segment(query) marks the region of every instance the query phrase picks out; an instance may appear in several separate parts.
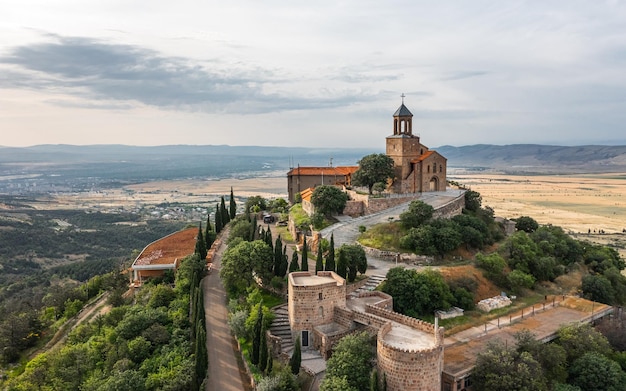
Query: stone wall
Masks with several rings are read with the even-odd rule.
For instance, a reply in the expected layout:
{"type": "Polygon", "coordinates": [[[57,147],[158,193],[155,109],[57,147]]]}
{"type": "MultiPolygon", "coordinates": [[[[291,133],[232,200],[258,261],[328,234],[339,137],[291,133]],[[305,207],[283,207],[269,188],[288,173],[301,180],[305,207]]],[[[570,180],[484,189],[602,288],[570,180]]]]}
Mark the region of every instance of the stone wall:
{"type": "Polygon", "coordinates": [[[384,342],[384,338],[391,328],[391,322],[380,329],[377,340],[377,355],[378,367],[381,373],[381,377],[386,377],[388,391],[441,391],[441,375],[443,367],[443,343],[439,344],[433,348],[416,351],[402,350],[388,345],[384,342]]]}
{"type": "MultiPolygon", "coordinates": [[[[333,320],[335,307],[345,307],[346,297],[346,285],[344,280],[333,272],[318,272],[318,276],[333,278],[327,283],[304,286],[294,284],[294,278],[308,276],[313,276],[313,273],[307,272],[294,272],[289,275],[288,291],[289,297],[288,302],[289,320],[294,339],[304,330],[309,331],[309,335],[314,338],[313,328],[316,326],[331,323],[333,320]]],[[[309,342],[309,346],[313,346],[316,342],[313,340],[309,342]]]]}
{"type": "Polygon", "coordinates": [[[433,214],[433,218],[450,218],[461,214],[462,210],[465,206],[465,193],[463,192],[462,194],[453,200],[446,204],[436,209],[433,214]]]}
{"type": "Polygon", "coordinates": [[[364,215],[364,201],[360,201],[348,200],[343,211],[344,216],[345,215],[355,217],[364,215]]]}
{"type": "Polygon", "coordinates": [[[366,312],[407,326],[433,335],[435,339],[435,343],[438,344],[443,343],[443,328],[439,328],[437,333],[435,335],[435,325],[415,318],[409,317],[381,307],[370,305],[366,305],[366,312]]]}

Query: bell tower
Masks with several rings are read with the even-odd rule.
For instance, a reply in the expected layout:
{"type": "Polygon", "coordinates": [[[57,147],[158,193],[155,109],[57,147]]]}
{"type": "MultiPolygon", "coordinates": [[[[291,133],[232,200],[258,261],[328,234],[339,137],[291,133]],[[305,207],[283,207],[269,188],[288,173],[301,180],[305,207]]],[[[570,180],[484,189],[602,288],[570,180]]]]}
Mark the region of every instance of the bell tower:
{"type": "Polygon", "coordinates": [[[386,153],[394,162],[395,177],[393,185],[393,191],[397,193],[403,193],[412,192],[412,186],[408,182],[409,177],[413,171],[413,166],[411,162],[429,149],[421,145],[419,136],[413,135],[412,122],[413,115],[404,103],[405,94],[401,95],[402,101],[401,106],[397,109],[393,115],[393,134],[386,138],[386,153]]]}

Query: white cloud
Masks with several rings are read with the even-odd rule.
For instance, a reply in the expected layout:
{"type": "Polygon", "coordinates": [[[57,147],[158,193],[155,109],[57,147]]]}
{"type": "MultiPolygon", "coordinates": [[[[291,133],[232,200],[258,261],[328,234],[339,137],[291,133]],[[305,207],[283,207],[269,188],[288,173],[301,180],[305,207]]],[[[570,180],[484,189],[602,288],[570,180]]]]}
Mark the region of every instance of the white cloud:
{"type": "Polygon", "coordinates": [[[555,144],[626,143],[623,128],[624,119],[626,41],[626,6],[624,2],[570,1],[511,1],[496,3],[484,0],[434,3],[427,1],[320,1],[316,2],[242,1],[128,1],[16,0],[0,18],[0,87],[4,104],[0,106],[0,127],[13,130],[0,144],[23,145],[43,142],[60,143],[129,143],[136,144],[205,143],[324,146],[335,143],[384,148],[384,137],[390,133],[392,116],[402,92],[407,94],[406,103],[415,115],[414,122],[426,145],[489,143],[550,143],[555,144]],[[90,122],[90,132],[76,130],[90,122]],[[32,112],[33,101],[40,110],[32,112]]]}

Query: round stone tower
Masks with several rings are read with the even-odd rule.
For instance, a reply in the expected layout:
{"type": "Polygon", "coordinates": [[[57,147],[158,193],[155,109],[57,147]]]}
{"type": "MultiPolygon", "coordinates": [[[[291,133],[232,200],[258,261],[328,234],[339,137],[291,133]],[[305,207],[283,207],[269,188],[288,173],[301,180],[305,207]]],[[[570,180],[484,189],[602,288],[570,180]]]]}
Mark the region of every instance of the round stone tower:
{"type": "Polygon", "coordinates": [[[378,334],[377,353],[378,367],[382,377],[383,372],[386,379],[388,391],[441,391],[441,375],[443,368],[443,329],[424,322],[423,326],[432,332],[415,339],[415,335],[409,338],[404,328],[390,322],[380,328],[378,334]]]}

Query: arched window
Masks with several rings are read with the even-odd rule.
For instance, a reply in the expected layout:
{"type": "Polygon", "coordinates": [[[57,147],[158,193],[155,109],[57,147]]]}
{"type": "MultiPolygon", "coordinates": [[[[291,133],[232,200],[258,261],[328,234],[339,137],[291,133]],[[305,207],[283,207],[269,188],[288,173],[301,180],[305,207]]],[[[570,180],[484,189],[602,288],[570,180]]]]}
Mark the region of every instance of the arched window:
{"type": "Polygon", "coordinates": [[[439,168],[439,172],[442,173],[442,166],[440,163],[439,168]]]}

